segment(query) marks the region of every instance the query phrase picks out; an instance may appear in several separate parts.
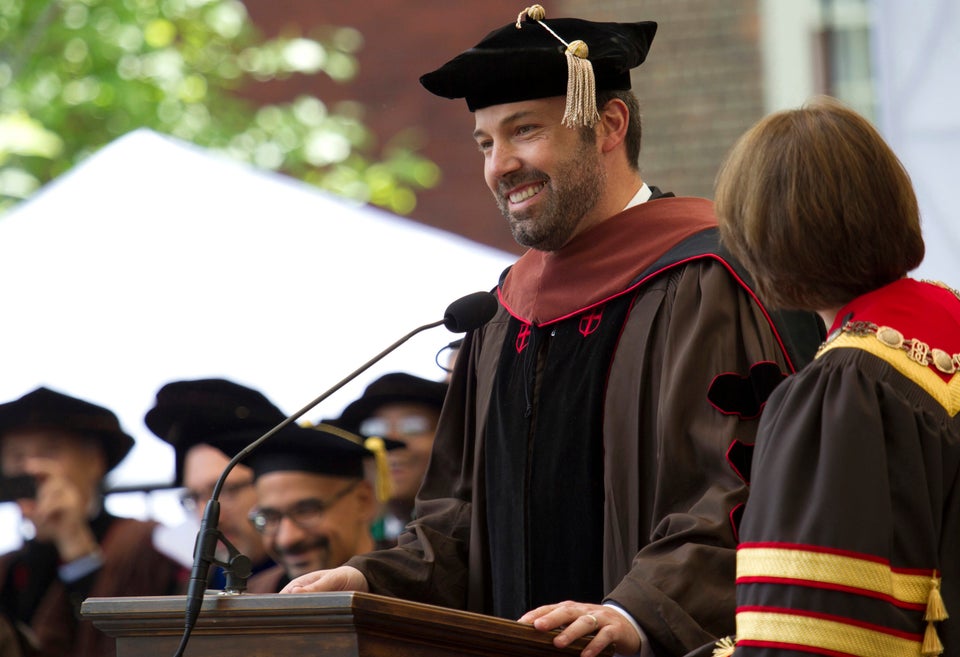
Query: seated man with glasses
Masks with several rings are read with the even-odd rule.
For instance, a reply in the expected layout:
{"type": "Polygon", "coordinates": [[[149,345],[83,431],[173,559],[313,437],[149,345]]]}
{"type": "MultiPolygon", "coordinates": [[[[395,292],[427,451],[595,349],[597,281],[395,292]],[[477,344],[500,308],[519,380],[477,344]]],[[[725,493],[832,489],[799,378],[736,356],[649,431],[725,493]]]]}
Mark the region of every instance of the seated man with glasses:
{"type": "Polygon", "coordinates": [[[248,583],[249,593],[276,593],[293,578],[315,570],[340,566],[353,556],[375,549],[370,527],[377,514],[378,504],[374,485],[365,478],[365,461],[375,455],[363,445],[363,439],[335,426],[322,423],[313,428],[291,425],[272,436],[246,459],[253,471],[257,505],[249,516],[250,523],[260,534],[266,549],[279,565],[251,578],[248,583]]]}
{"type": "Polygon", "coordinates": [[[368,386],[361,397],[345,408],[339,420],[344,428],[364,436],[378,436],[400,442],[400,447],[390,450],[388,454],[393,490],[386,511],[375,525],[374,532],[380,548],[396,545],[398,536],[413,517],[414,503],[428,466],[440,413],[448,387],[447,383],[425,379],[402,372],[384,374],[368,386]]]}
{"type": "MultiPolygon", "coordinates": [[[[259,392],[224,379],[201,379],[169,382],[157,392],[155,405],[146,413],[145,422],[154,434],[172,445],[175,451],[175,482],[185,487],[180,499],[186,511],[200,522],[215,484],[230,459],[250,442],[284,420],[284,413],[259,392]]],[[[243,554],[250,558],[254,574],[275,565],[267,553],[259,534],[249,523],[248,515],[256,502],[252,469],[240,463],[232,470],[220,492],[219,528],[227,539],[243,554]]],[[[222,589],[225,583],[223,569],[216,567],[211,570],[209,588],[222,589]]],[[[225,549],[221,546],[219,557],[225,558],[225,549]]],[[[184,565],[192,565],[192,554],[184,565]]]]}

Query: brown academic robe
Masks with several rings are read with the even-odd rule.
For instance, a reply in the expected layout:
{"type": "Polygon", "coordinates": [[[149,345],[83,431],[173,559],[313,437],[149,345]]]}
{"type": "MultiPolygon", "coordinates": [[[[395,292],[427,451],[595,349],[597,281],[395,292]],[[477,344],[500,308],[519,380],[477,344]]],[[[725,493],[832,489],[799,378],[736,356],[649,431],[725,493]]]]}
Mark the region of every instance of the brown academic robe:
{"type": "MultiPolygon", "coordinates": [[[[594,365],[607,371],[598,444],[602,444],[602,588],[605,599],[621,605],[637,620],[660,654],[680,654],[733,630],[736,512],[747,498],[747,487],[727,453],[740,442],[752,443],[764,395],[793,367],[766,311],[723,259],[709,253],[660,269],[656,264],[665,253],[685,241],[710,235],[714,221],[711,204],[706,200],[663,198],[629,209],[581,235],[557,254],[527,253],[500,285],[501,309],[491,322],[467,337],[456,366],[437,433],[431,465],[417,502],[417,516],[395,549],[355,558],[348,563],[364,571],[373,592],[490,614],[491,589],[499,574],[490,571],[485,452],[491,401],[505,343],[510,349],[526,325],[547,326],[581,322],[589,311],[630,299],[624,322],[607,330],[618,332],[611,360],[594,365]],[[725,391],[746,387],[755,395],[750,413],[724,406],[725,391]]],[[[545,377],[537,386],[532,406],[575,393],[554,389],[545,377]]],[[[819,342],[818,325],[808,317],[812,346],[819,342]]]]}
{"type": "MultiPolygon", "coordinates": [[[[21,628],[21,635],[34,635],[37,651],[26,650],[25,655],[48,657],[115,657],[115,640],[94,628],[91,622],[79,620],[79,606],[84,597],[101,597],[167,595],[182,591],[186,573],[183,568],[153,548],[152,535],[156,523],[124,518],[113,518],[100,516],[98,523],[105,519],[106,530],[100,542],[103,559],[103,566],[92,575],[84,594],[69,589],[56,576],[45,590],[39,592],[33,583],[35,575],[29,564],[37,562],[29,556],[37,553],[38,545],[28,541],[20,550],[0,556],[0,587],[7,580],[11,585],[0,590],[5,605],[19,596],[38,596],[32,607],[28,627],[21,628]]],[[[11,619],[5,619],[9,627],[17,626],[11,619]]]]}

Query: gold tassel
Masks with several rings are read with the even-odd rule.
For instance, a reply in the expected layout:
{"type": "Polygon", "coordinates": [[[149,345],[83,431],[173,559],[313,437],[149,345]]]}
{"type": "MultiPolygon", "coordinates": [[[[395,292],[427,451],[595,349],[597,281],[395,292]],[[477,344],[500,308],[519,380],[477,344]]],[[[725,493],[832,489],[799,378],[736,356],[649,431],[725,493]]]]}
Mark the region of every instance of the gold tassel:
{"type": "Polygon", "coordinates": [[[593,127],[600,120],[596,105],[596,87],[595,76],[592,64],[589,60],[589,48],[584,41],[578,40],[568,43],[555,32],[544,22],[546,12],[541,5],[533,5],[526,8],[518,15],[515,27],[521,30],[523,19],[535,21],[551,34],[566,47],[565,53],[568,71],[568,80],[565,111],[562,121],[563,125],[571,128],[582,127],[593,127]]]}
{"type": "Polygon", "coordinates": [[[928,622],[921,648],[921,655],[924,657],[936,657],[943,653],[944,647],[938,636],[937,632],[934,626],[933,622],[928,622]]]}
{"type": "Polygon", "coordinates": [[[949,616],[945,608],[940,592],[940,579],[934,574],[931,580],[931,587],[928,596],[927,605],[924,620],[933,622],[946,620],[949,616]]]}
{"type": "Polygon", "coordinates": [[[386,447],[382,438],[378,437],[369,437],[364,442],[364,447],[373,453],[375,458],[376,474],[376,487],[377,497],[380,502],[386,502],[392,495],[392,482],[390,477],[389,466],[387,460],[386,447]]]}
{"type": "Polygon", "coordinates": [[[735,641],[733,637],[727,636],[716,642],[715,647],[712,653],[712,657],[732,657],[736,647],[735,641]]]}
{"type": "Polygon", "coordinates": [[[924,617],[927,624],[921,649],[922,657],[936,657],[943,653],[944,647],[940,640],[934,623],[945,620],[949,617],[940,593],[940,580],[934,571],[930,581],[931,585],[928,595],[927,605],[924,617]]]}
{"type": "Polygon", "coordinates": [[[565,112],[562,121],[563,125],[571,128],[583,126],[588,127],[593,127],[599,119],[596,103],[596,88],[595,79],[592,63],[588,60],[589,50],[587,44],[581,40],[575,40],[568,45],[565,52],[568,66],[568,82],[565,112]]]}
{"type": "Polygon", "coordinates": [[[307,428],[311,428],[329,433],[363,446],[374,455],[375,460],[376,478],[375,485],[377,497],[380,502],[386,502],[392,495],[392,485],[386,453],[386,445],[382,438],[376,437],[370,437],[365,440],[353,433],[329,424],[321,422],[311,426],[306,423],[307,428]]]}
{"type": "Polygon", "coordinates": [[[522,10],[518,15],[515,27],[521,30],[521,24],[524,18],[528,18],[533,21],[539,21],[545,19],[545,10],[540,4],[535,4],[522,10]]]}

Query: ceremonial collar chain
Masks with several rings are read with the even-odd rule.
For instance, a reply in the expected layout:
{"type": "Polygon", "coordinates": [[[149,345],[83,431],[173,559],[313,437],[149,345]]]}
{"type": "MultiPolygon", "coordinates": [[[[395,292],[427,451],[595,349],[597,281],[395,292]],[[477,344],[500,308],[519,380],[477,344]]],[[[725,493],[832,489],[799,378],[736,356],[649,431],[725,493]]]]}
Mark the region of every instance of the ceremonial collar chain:
{"type": "Polygon", "coordinates": [[[901,332],[890,327],[878,325],[868,321],[847,321],[839,329],[834,331],[821,346],[818,354],[833,340],[843,333],[858,337],[874,336],[880,343],[887,347],[904,351],[910,359],[922,365],[935,368],[945,374],[950,375],[960,370],[960,353],[952,355],[938,348],[931,348],[928,344],[916,339],[905,339],[901,332]]]}
{"type": "Polygon", "coordinates": [[[924,278],[921,282],[939,287],[947,290],[960,300],[960,292],[953,288],[940,281],[925,279],[924,278]]]}
{"type": "MultiPolygon", "coordinates": [[[[943,374],[951,375],[960,370],[960,353],[952,354],[937,348],[932,348],[927,344],[917,339],[906,339],[900,331],[890,327],[881,326],[869,321],[854,321],[850,319],[853,313],[848,313],[840,327],[832,332],[818,350],[817,357],[825,350],[829,344],[842,334],[848,334],[855,337],[873,336],[882,344],[887,347],[904,351],[910,359],[924,366],[935,368],[943,374]]],[[[960,301],[960,292],[942,282],[927,279],[920,281],[949,291],[960,301]]]]}

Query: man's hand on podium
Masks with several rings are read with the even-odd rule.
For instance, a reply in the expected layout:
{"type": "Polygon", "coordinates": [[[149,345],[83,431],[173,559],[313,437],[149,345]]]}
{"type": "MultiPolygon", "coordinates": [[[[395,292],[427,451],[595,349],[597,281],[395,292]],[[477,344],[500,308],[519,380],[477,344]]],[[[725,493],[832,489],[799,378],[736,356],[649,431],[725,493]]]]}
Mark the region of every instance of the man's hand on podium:
{"type": "Polygon", "coordinates": [[[279,593],[308,593],[338,591],[350,591],[369,592],[369,587],[365,576],[358,570],[349,566],[343,566],[333,569],[314,571],[298,577],[294,579],[283,588],[279,593]]]}
{"type": "Polygon", "coordinates": [[[581,657],[594,657],[607,647],[612,646],[618,655],[632,655],[640,651],[641,640],[637,631],[622,613],[610,606],[566,601],[561,603],[542,606],[528,612],[521,617],[518,622],[532,624],[537,630],[550,631],[562,628],[561,632],[555,637],[553,642],[556,647],[563,648],[579,638],[589,635],[595,635],[581,653],[581,657]]]}

